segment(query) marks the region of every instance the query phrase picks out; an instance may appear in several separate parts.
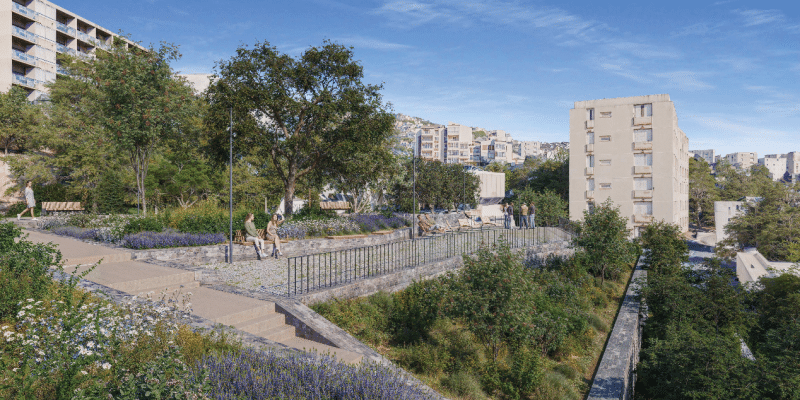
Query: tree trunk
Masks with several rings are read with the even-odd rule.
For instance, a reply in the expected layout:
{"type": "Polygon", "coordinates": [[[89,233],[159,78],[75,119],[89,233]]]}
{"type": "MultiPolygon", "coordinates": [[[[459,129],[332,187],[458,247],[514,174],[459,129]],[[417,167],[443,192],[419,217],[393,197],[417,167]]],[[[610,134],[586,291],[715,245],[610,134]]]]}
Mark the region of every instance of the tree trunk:
{"type": "Polygon", "coordinates": [[[288,174],[285,185],[284,202],[284,214],[286,218],[287,218],[293,214],[293,203],[295,190],[296,180],[296,172],[294,166],[290,166],[288,174]]]}

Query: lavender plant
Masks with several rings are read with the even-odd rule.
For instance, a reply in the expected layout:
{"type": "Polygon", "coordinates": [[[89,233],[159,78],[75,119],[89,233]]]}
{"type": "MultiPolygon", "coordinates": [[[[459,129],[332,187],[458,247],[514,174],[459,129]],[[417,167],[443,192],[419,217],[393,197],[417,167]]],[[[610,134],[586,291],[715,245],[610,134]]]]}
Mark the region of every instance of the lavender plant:
{"type": "Polygon", "coordinates": [[[125,247],[133,249],[146,249],[211,245],[218,244],[225,241],[225,235],[221,233],[210,234],[208,233],[195,234],[191,233],[183,233],[170,230],[163,232],[144,232],[126,235],[122,239],[121,244],[125,247]]]}

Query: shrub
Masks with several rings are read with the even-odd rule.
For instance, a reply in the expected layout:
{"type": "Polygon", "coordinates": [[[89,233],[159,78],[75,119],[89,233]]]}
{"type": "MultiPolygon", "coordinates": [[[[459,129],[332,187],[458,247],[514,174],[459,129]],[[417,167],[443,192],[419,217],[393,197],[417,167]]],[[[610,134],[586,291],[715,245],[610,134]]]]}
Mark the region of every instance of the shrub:
{"type": "MultiPolygon", "coordinates": [[[[18,202],[13,204],[6,209],[5,216],[10,217],[15,217],[28,207],[26,202],[18,202]]],[[[37,217],[41,215],[41,203],[37,200],[36,206],[34,209],[34,213],[37,217]]],[[[30,216],[30,211],[28,211],[27,216],[30,216]]]]}
{"type": "Polygon", "coordinates": [[[156,217],[150,216],[151,217],[146,217],[131,219],[125,226],[123,232],[125,234],[129,234],[143,232],[143,231],[158,232],[162,231],[164,227],[161,221],[159,221],[156,217]]]}
{"type": "Polygon", "coordinates": [[[602,319],[595,314],[591,313],[593,314],[589,314],[588,319],[589,324],[596,330],[599,332],[608,332],[609,328],[607,324],[606,323],[602,321],[602,319]]]}
{"type": "Polygon", "coordinates": [[[191,207],[184,209],[177,209],[171,212],[171,217],[170,226],[182,232],[189,233],[218,233],[227,232],[229,228],[229,219],[228,212],[217,206],[215,202],[210,200],[200,202],[191,207]]]}
{"type": "Polygon", "coordinates": [[[485,398],[485,393],[482,391],[480,381],[472,374],[466,371],[459,371],[451,375],[445,376],[442,380],[442,384],[451,391],[459,396],[474,399],[480,399],[485,398]]]}
{"type": "Polygon", "coordinates": [[[556,364],[553,368],[554,371],[557,372],[571,380],[574,380],[578,375],[577,371],[568,365],[566,364],[556,364]]]}
{"type": "Polygon", "coordinates": [[[206,233],[198,234],[174,232],[175,231],[167,231],[163,232],[143,232],[136,234],[125,235],[122,240],[123,247],[134,249],[148,249],[178,247],[199,246],[219,244],[225,241],[225,236],[221,233],[206,233]]]}

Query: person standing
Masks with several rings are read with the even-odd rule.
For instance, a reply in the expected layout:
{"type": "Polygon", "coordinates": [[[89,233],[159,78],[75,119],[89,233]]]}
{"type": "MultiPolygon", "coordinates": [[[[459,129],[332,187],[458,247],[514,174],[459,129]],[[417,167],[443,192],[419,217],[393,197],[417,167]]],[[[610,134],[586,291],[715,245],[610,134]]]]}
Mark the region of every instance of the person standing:
{"type": "Polygon", "coordinates": [[[257,254],[259,259],[263,259],[264,247],[264,240],[260,238],[253,221],[254,221],[254,214],[248,213],[245,219],[244,226],[246,234],[245,240],[254,242],[256,249],[257,254]]]}
{"type": "Polygon", "coordinates": [[[530,216],[529,215],[530,220],[530,224],[529,225],[533,228],[535,228],[535,220],[536,208],[533,202],[531,202],[529,210],[530,216]]]}
{"type": "Polygon", "coordinates": [[[36,205],[34,194],[32,187],[32,181],[26,181],[26,187],[24,192],[27,205],[27,208],[17,215],[18,221],[24,213],[25,214],[29,209],[33,221],[38,221],[34,214],[34,209],[36,205]]]}
{"type": "Polygon", "coordinates": [[[285,221],[283,219],[279,219],[277,214],[274,214],[267,227],[267,233],[268,239],[272,241],[273,245],[272,256],[276,258],[283,255],[280,247],[281,243],[280,238],[277,232],[277,227],[285,221]]]}
{"type": "Polygon", "coordinates": [[[510,202],[506,211],[506,229],[512,229],[513,227],[513,202],[510,202]]]}
{"type": "Polygon", "coordinates": [[[523,229],[524,225],[526,229],[529,228],[528,213],[528,207],[523,202],[520,208],[520,224],[519,229],[523,229]]]}

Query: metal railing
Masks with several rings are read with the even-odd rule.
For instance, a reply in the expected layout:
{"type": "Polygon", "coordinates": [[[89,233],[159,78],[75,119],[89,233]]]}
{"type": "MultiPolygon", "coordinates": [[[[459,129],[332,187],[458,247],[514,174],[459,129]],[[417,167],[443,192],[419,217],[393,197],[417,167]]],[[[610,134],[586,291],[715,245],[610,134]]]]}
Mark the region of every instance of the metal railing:
{"type": "Polygon", "coordinates": [[[30,41],[36,43],[36,36],[35,34],[24,29],[16,26],[12,26],[12,34],[20,37],[30,41]]]}
{"type": "Polygon", "coordinates": [[[74,37],[76,34],[76,30],[73,28],[69,27],[62,23],[58,22],[56,23],[57,29],[57,30],[70,35],[74,37]]]}
{"type": "Polygon", "coordinates": [[[36,66],[37,65],[37,61],[36,57],[27,54],[23,52],[19,51],[15,49],[12,49],[12,54],[14,59],[27,63],[31,65],[36,66]]]}
{"type": "Polygon", "coordinates": [[[36,84],[36,80],[32,78],[28,78],[22,75],[14,73],[13,75],[14,83],[33,88],[36,84]]]}
{"type": "Polygon", "coordinates": [[[36,19],[37,13],[33,10],[31,9],[14,2],[12,2],[12,10],[18,13],[26,16],[32,19],[36,19]]]}
{"type": "Polygon", "coordinates": [[[76,51],[66,46],[61,44],[57,44],[56,47],[57,47],[57,51],[61,53],[66,53],[75,55],[76,53],[76,51]]]}
{"type": "Polygon", "coordinates": [[[287,277],[286,296],[290,297],[324,288],[329,288],[383,274],[390,273],[428,263],[441,261],[465,254],[475,253],[483,246],[496,244],[502,240],[512,249],[524,248],[539,244],[569,240],[573,234],[572,224],[567,220],[562,220],[555,226],[526,229],[489,229],[454,232],[428,237],[349,249],[287,258],[287,277]]]}

